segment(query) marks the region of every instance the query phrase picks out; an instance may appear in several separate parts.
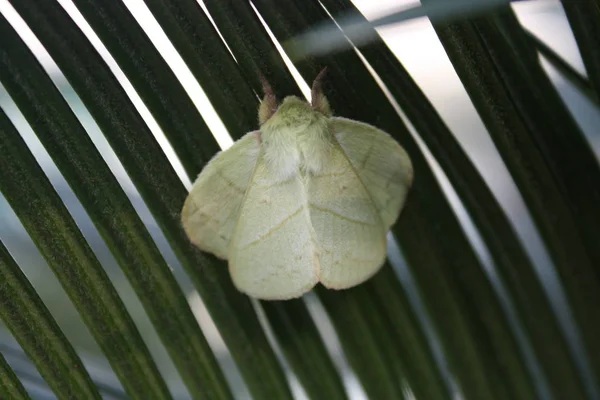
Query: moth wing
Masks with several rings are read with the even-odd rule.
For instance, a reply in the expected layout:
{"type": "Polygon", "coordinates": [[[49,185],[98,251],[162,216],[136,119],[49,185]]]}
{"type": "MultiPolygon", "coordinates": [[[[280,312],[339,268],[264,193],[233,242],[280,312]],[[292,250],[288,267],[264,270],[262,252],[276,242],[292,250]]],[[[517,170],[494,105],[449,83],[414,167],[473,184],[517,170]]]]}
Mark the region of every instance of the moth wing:
{"type": "Polygon", "coordinates": [[[311,226],[306,194],[301,177],[297,174],[290,179],[280,181],[267,169],[265,158],[260,156],[251,182],[239,214],[239,219],[232,238],[229,256],[229,268],[234,283],[239,290],[253,297],[268,300],[283,300],[298,297],[308,291],[318,282],[319,262],[315,233],[311,226]]]}
{"type": "Polygon", "coordinates": [[[341,147],[335,143],[321,173],[312,174],[307,185],[311,220],[320,246],[320,261],[321,265],[320,282],[328,288],[340,289],[349,288],[365,281],[377,272],[386,259],[386,231],[377,209],[370,196],[341,147]]]}
{"type": "Polygon", "coordinates": [[[332,118],[334,134],[373,200],[380,214],[387,231],[396,221],[405,202],[407,194],[413,181],[413,168],[410,158],[404,149],[387,133],[367,124],[343,118],[332,118]]]}
{"type": "Polygon", "coordinates": [[[203,169],[195,181],[183,207],[181,216],[184,229],[190,240],[202,250],[212,253],[222,259],[227,259],[230,239],[233,232],[243,198],[253,173],[260,149],[260,141],[259,132],[255,131],[247,134],[237,141],[227,150],[217,153],[203,169]]]}

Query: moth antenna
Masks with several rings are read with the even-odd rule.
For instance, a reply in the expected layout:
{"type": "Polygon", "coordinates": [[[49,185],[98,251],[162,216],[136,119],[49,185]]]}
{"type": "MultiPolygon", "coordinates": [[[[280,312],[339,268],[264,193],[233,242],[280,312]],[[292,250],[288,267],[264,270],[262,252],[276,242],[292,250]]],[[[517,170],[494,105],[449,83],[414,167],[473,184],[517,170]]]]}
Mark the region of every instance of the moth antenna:
{"type": "Polygon", "coordinates": [[[265,77],[262,73],[259,73],[259,79],[261,83],[264,96],[271,96],[275,97],[274,92],[271,86],[265,77]]]}
{"type": "Polygon", "coordinates": [[[331,113],[329,103],[322,90],[323,80],[325,76],[327,71],[327,67],[324,67],[319,73],[313,82],[311,93],[311,103],[314,109],[328,116],[332,114],[331,113]]]}
{"type": "Polygon", "coordinates": [[[259,109],[259,125],[263,125],[276,111],[278,107],[277,100],[273,90],[271,86],[266,79],[263,74],[259,74],[259,79],[262,85],[264,96],[259,109]]]}
{"type": "Polygon", "coordinates": [[[325,76],[327,72],[327,67],[324,67],[319,73],[316,77],[313,82],[311,93],[312,97],[313,96],[318,93],[322,93],[322,83],[325,76]]]}

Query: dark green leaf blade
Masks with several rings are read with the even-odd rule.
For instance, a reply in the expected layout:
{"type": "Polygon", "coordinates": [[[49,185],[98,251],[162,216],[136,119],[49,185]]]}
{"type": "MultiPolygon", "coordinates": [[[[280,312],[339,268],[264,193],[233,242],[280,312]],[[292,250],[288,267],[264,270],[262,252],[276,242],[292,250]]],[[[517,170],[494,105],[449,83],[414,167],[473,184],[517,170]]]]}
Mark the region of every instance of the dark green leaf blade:
{"type": "Polygon", "coordinates": [[[339,291],[335,291],[319,286],[315,290],[319,299],[328,313],[338,335],[343,350],[350,365],[360,380],[363,387],[369,398],[378,399],[405,399],[403,385],[407,385],[402,360],[392,355],[389,350],[394,345],[384,318],[377,310],[364,284],[350,289],[339,291]]]}
{"type": "Polygon", "coordinates": [[[234,55],[247,81],[255,92],[262,94],[262,83],[260,79],[261,73],[272,86],[279,98],[290,95],[303,96],[297,84],[291,76],[276,48],[249,2],[232,0],[207,0],[203,2],[218,27],[221,34],[234,55]]]}
{"type": "Polygon", "coordinates": [[[310,399],[320,399],[343,400],[347,399],[344,387],[340,378],[312,319],[302,299],[293,299],[284,302],[276,301],[262,301],[261,305],[269,321],[270,326],[285,357],[310,399]]]}
{"type": "MultiPolygon", "coordinates": [[[[258,18],[248,3],[235,3],[231,1],[214,1],[210,0],[205,3],[208,10],[218,26],[229,47],[244,71],[250,70],[255,72],[256,76],[249,76],[248,80],[258,92],[261,88],[261,83],[258,77],[258,73],[262,73],[280,97],[291,95],[300,95],[300,90],[288,71],[282,59],[258,18]]],[[[444,395],[444,388],[440,388],[439,371],[435,365],[431,364],[428,371],[418,370],[415,374],[420,374],[424,377],[438,376],[422,386],[428,386],[427,395],[431,398],[447,398],[448,394],[444,395]]],[[[389,309],[379,305],[373,309],[373,302],[359,307],[354,312],[366,315],[373,313],[386,313],[389,309]]],[[[385,334],[383,340],[394,342],[382,352],[387,354],[398,349],[400,338],[385,334]]],[[[285,320],[275,321],[279,314],[269,312],[269,303],[262,303],[272,322],[281,325],[287,324],[285,320]]],[[[413,354],[423,355],[429,351],[426,347],[416,347],[413,354]]],[[[340,336],[348,335],[352,337],[355,333],[350,329],[337,330],[340,336]]],[[[394,322],[382,317],[383,322],[389,324],[383,331],[389,332],[394,322]]],[[[393,357],[387,365],[392,365],[401,359],[393,357]]],[[[412,358],[400,361],[405,364],[413,364],[412,358]]],[[[394,276],[392,281],[387,286],[400,283],[394,276]]],[[[364,380],[368,380],[369,374],[358,374],[364,380]]],[[[284,347],[288,339],[281,337],[280,341],[284,347]]],[[[343,342],[350,342],[355,339],[342,338],[343,342]]],[[[372,338],[374,329],[370,329],[369,334],[372,338]]],[[[346,346],[347,351],[358,351],[346,346]]],[[[411,326],[406,329],[413,329],[419,330],[415,326],[411,326]]],[[[298,353],[302,354],[301,349],[296,349],[298,353]]],[[[391,319],[396,316],[387,314],[391,319]]],[[[319,379],[318,371],[312,371],[316,374],[319,379]]],[[[423,360],[414,360],[418,363],[423,360]]],[[[362,368],[363,364],[357,367],[362,368]]]]}
{"type": "MultiPolygon", "coordinates": [[[[9,363],[25,388],[29,391],[31,395],[37,395],[44,392],[52,392],[52,391],[39,373],[29,357],[25,353],[23,349],[11,338],[4,334],[0,333],[0,338],[2,341],[0,344],[0,351],[9,363]]],[[[108,375],[100,375],[96,374],[97,370],[92,363],[89,369],[91,378],[102,398],[108,398],[116,400],[124,400],[129,398],[125,393],[122,387],[115,377],[108,375]]]]}
{"type": "MultiPolygon", "coordinates": [[[[279,343],[288,361],[303,385],[313,398],[329,398],[345,396],[341,382],[327,353],[315,352],[316,348],[324,349],[320,336],[314,324],[309,324],[305,319],[309,314],[302,302],[284,302],[275,307],[268,307],[268,303],[264,303],[266,315],[272,326],[282,328],[274,331],[283,333],[283,327],[302,326],[302,336],[295,340],[291,340],[289,335],[283,336],[279,335],[279,343]],[[307,364],[316,357],[320,357],[322,370],[318,368],[306,368],[307,364]]],[[[198,13],[197,4],[189,1],[182,1],[177,4],[181,9],[190,10],[186,15],[186,19],[193,19],[195,31],[202,31],[202,35],[194,35],[189,42],[182,41],[183,37],[178,37],[176,26],[167,25],[172,29],[168,32],[176,37],[175,44],[184,55],[188,49],[188,46],[203,47],[203,42],[220,40],[204,13],[198,13]]],[[[243,83],[244,79],[256,84],[253,88],[258,94],[262,91],[259,81],[259,73],[263,73],[267,76],[271,76],[269,69],[251,70],[257,73],[247,72],[242,75],[243,68],[223,69],[222,64],[228,65],[231,61],[226,59],[223,63],[205,62],[202,74],[197,74],[201,85],[210,87],[214,82],[206,81],[207,77],[211,79],[230,80],[243,83]],[[239,75],[233,78],[231,74],[239,75]]],[[[237,101],[244,103],[243,111],[246,120],[256,119],[256,112],[258,108],[258,100],[256,96],[250,96],[238,95],[237,101]]],[[[232,7],[226,11],[236,11],[236,16],[242,20],[256,20],[256,16],[250,8],[232,7]]],[[[178,15],[180,9],[171,5],[168,9],[158,9],[162,12],[170,11],[159,19],[163,22],[170,23],[168,16],[178,15]]],[[[235,36],[230,29],[231,25],[220,25],[220,32],[230,38],[235,36]]],[[[274,76],[282,76],[287,72],[284,66],[274,76]]],[[[245,57],[241,57],[236,51],[236,59],[240,62],[248,61],[245,57]]],[[[240,137],[243,132],[231,132],[235,138],[240,137]]],[[[222,57],[231,58],[229,53],[221,51],[222,57]]],[[[210,43],[211,48],[219,48],[216,43],[210,43]]],[[[234,28],[239,29],[243,24],[239,24],[234,28]]],[[[227,113],[226,109],[221,109],[222,112],[227,113]]],[[[292,80],[292,85],[298,90],[292,80]]],[[[193,140],[199,135],[193,135],[193,140]]],[[[209,97],[215,93],[209,93],[209,97]]],[[[170,132],[166,131],[167,137],[170,132]]]]}
{"type": "Polygon", "coordinates": [[[474,25],[495,67],[498,76],[521,114],[526,126],[545,161],[563,197],[570,207],[576,225],[589,255],[596,269],[596,278],[600,283],[600,247],[596,245],[600,233],[600,165],[582,131],[570,113],[547,75],[543,71],[535,50],[512,10],[506,9],[495,13],[486,18],[474,21],[474,25]]]}
{"type": "Polygon", "coordinates": [[[248,86],[236,63],[223,43],[208,18],[204,13],[197,2],[193,1],[163,0],[147,0],[146,4],[151,11],[202,87],[213,106],[222,119],[232,137],[239,138],[245,133],[256,129],[257,121],[256,95],[248,86]]]}
{"type": "MultiPolygon", "coordinates": [[[[2,299],[0,310],[0,317],[32,361],[46,382],[60,399],[73,398],[101,399],[100,395],[77,354],[36,292],[2,242],[0,240],[0,275],[3,279],[3,283],[0,287],[0,299],[2,299]]],[[[1,397],[8,399],[17,399],[18,387],[8,381],[12,376],[0,372],[0,395],[3,387],[7,392],[1,397]],[[7,394],[10,389],[14,394],[7,394]]],[[[3,131],[8,127],[4,115],[0,115],[0,123],[3,131]]]]}
{"type": "MultiPolygon", "coordinates": [[[[17,377],[12,369],[8,364],[2,354],[0,352],[0,395],[3,398],[17,400],[31,400],[25,389],[17,377]]],[[[3,247],[0,251],[1,254],[4,250],[3,247]]]]}
{"type": "Polygon", "coordinates": [[[585,0],[569,1],[561,0],[564,9],[576,40],[590,81],[595,91],[597,99],[600,99],[600,3],[596,0],[585,0]]]}
{"type": "Polygon", "coordinates": [[[449,400],[453,397],[441,373],[440,368],[433,356],[432,350],[428,342],[423,328],[409,302],[405,291],[392,267],[388,262],[366,285],[371,297],[386,320],[395,344],[388,349],[396,357],[401,360],[405,366],[404,370],[411,390],[416,398],[441,399],[449,400]]]}
{"type": "Polygon", "coordinates": [[[0,395],[2,398],[18,400],[31,400],[25,389],[1,353],[0,354],[0,395]]]}
{"type": "Polygon", "coordinates": [[[212,352],[187,302],[172,273],[130,202],[89,137],[67,104],[30,51],[13,30],[2,24],[0,30],[1,40],[11,45],[1,46],[0,79],[17,104],[83,205],[132,285],[188,388],[195,398],[231,398],[231,394],[212,352]],[[27,69],[18,68],[21,65],[28,65],[27,69]]]}
{"type": "Polygon", "coordinates": [[[57,4],[35,0],[26,3],[14,2],[13,5],[39,38],[57,63],[98,124],[128,173],[186,271],[194,283],[247,383],[252,394],[258,398],[292,398],[282,370],[268,342],[248,297],[243,295],[233,286],[225,263],[196,249],[189,241],[181,225],[180,214],[187,192],[153,136],[105,64],[80,31],[57,4]]]}
{"type": "Polygon", "coordinates": [[[138,331],[120,299],[115,289],[56,192],[22,139],[3,111],[0,115],[1,154],[0,161],[0,190],[19,218],[42,255],[46,260],[75,306],[116,373],[128,394],[134,399],[171,399],[165,383],[158,371],[138,331]]]}
{"type": "MultiPolygon", "coordinates": [[[[434,0],[428,3],[405,7],[399,10],[370,21],[366,20],[359,11],[354,11],[336,15],[336,20],[340,25],[344,25],[349,33],[358,40],[355,45],[365,45],[378,40],[378,35],[374,34],[374,28],[404,22],[415,18],[428,17],[431,21],[448,22],[486,13],[496,8],[508,4],[512,0],[434,0]]],[[[287,41],[284,45],[289,48],[293,48],[292,57],[294,61],[310,56],[316,56],[330,54],[343,50],[351,49],[352,45],[348,41],[336,34],[337,26],[331,21],[326,21],[315,26],[287,41]]]]}
{"type": "MultiPolygon", "coordinates": [[[[405,251],[411,267],[445,348],[454,352],[451,362],[454,372],[461,375],[462,390],[471,391],[464,394],[479,399],[508,396],[507,391],[513,391],[524,398],[535,398],[534,390],[519,347],[489,281],[459,225],[418,147],[387,99],[354,52],[342,52],[333,57],[324,57],[316,61],[304,60],[296,65],[306,78],[313,78],[319,69],[318,63],[329,66],[328,78],[334,89],[326,91],[333,108],[340,115],[374,124],[396,137],[409,153],[415,167],[416,179],[399,222],[393,229],[405,251]],[[478,302],[474,304],[468,300],[470,296],[477,296],[478,302]],[[447,311],[454,306],[453,312],[447,311]]],[[[309,2],[295,4],[262,0],[253,2],[281,42],[309,28],[308,17],[313,25],[329,18],[319,5],[309,2]]]]}
{"type": "MultiPolygon", "coordinates": [[[[560,398],[584,398],[586,394],[579,374],[548,298],[533,266],[507,217],[484,180],[433,106],[392,52],[380,39],[367,45],[358,46],[361,52],[380,76],[436,159],[460,197],[485,241],[494,261],[499,275],[512,299],[530,342],[552,389],[560,398]]],[[[345,0],[323,0],[324,4],[333,15],[349,10],[359,12],[345,0]]]]}
{"type": "Polygon", "coordinates": [[[101,0],[75,0],[75,4],[115,59],[146,105],[172,145],[188,176],[194,178],[206,162],[220,149],[212,134],[180,82],[135,19],[122,2],[109,2],[101,0]]]}
{"type": "Polygon", "coordinates": [[[0,396],[16,400],[30,400],[30,398],[22,384],[17,377],[15,373],[7,362],[3,355],[0,352],[0,396]]]}
{"type": "Polygon", "coordinates": [[[600,106],[599,99],[591,85],[590,81],[586,77],[581,74],[555,51],[534,34],[524,28],[526,34],[531,40],[540,54],[557,70],[561,73],[563,77],[567,80],[583,93],[587,98],[598,106],[600,106]]]}
{"type": "MultiPolygon", "coordinates": [[[[518,94],[509,89],[509,84],[497,70],[496,60],[490,54],[490,49],[497,41],[484,43],[473,21],[446,25],[434,25],[436,32],[475,106],[492,137],[528,206],[552,257],[561,279],[590,357],[595,359],[600,353],[600,322],[595,306],[600,303],[600,288],[595,269],[583,244],[582,232],[578,231],[573,213],[558,185],[555,177],[541,151],[537,141],[532,138],[531,119],[548,118],[548,112],[523,114],[522,103],[517,103],[513,96],[518,94]]],[[[532,79],[514,72],[513,83],[519,78],[522,85],[531,89],[532,79]]],[[[505,56],[512,52],[506,49],[504,61],[515,60],[514,56],[505,56]]],[[[482,28],[491,29],[488,20],[482,28]]],[[[575,129],[576,134],[569,133],[573,138],[581,134],[575,129]]],[[[546,130],[537,132],[539,135],[546,134],[546,130]]],[[[577,157],[570,162],[576,164],[577,157]]]]}

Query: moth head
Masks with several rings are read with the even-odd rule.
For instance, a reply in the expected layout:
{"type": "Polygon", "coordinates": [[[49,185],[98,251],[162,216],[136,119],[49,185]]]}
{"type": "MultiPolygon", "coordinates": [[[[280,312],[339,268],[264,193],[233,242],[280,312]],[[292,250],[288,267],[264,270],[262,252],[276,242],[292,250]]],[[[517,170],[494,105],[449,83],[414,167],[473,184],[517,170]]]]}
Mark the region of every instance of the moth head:
{"type": "MultiPolygon", "coordinates": [[[[304,101],[292,96],[286,97],[281,105],[277,102],[276,97],[272,88],[265,78],[261,74],[260,78],[263,88],[264,96],[259,108],[258,118],[260,127],[266,122],[278,111],[280,107],[286,105],[285,109],[292,108],[296,110],[301,109],[308,111],[314,110],[328,117],[332,115],[329,103],[322,90],[323,83],[323,79],[326,73],[326,66],[317,76],[314,81],[311,90],[311,101],[310,105],[304,101]]],[[[285,115],[289,112],[282,110],[285,115]]]]}

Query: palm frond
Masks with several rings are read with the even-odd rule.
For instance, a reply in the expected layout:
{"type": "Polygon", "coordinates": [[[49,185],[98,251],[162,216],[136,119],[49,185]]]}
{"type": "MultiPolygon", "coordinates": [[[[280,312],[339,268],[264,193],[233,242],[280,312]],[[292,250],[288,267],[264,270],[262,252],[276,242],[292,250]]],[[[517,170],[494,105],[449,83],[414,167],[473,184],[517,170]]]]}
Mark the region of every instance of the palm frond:
{"type": "Polygon", "coordinates": [[[597,108],[600,64],[596,48],[600,15],[596,0],[562,3],[588,75],[583,76],[553,50],[552,43],[531,33],[518,21],[509,0],[427,1],[369,21],[350,0],[293,1],[289,0],[160,0],[113,2],[98,0],[31,0],[0,3],[0,192],[74,306],[116,378],[114,382],[102,381],[75,339],[86,332],[68,333],[58,309],[51,307],[29,270],[46,268],[27,260],[8,230],[0,230],[0,318],[19,345],[0,334],[0,398],[46,398],[50,389],[57,398],[228,399],[249,396],[258,399],[353,399],[357,398],[390,399],[594,399],[600,391],[600,268],[600,248],[596,245],[600,224],[600,171],[597,149],[540,62],[540,53],[597,108]],[[160,30],[186,66],[233,140],[255,129],[264,76],[279,97],[306,94],[306,86],[325,65],[329,69],[324,88],[335,114],[375,125],[391,134],[410,153],[416,178],[401,216],[389,234],[389,258],[375,277],[356,287],[338,292],[318,286],[309,297],[287,301],[254,301],[234,288],[225,262],[198,250],[187,238],[180,223],[180,211],[188,192],[187,185],[230,138],[216,140],[213,125],[149,28],[160,30]],[[469,98],[499,154],[524,201],[552,261],[543,266],[531,253],[528,241],[462,140],[376,28],[427,16],[469,98]],[[95,123],[117,159],[109,159],[85,121],[14,23],[15,15],[32,30],[95,123]],[[546,271],[556,272],[575,324],[568,329],[544,278],[546,271]],[[77,199],[65,197],[33,148],[39,141],[77,199]],[[224,344],[222,348],[200,318],[186,291],[197,291],[224,344]],[[97,247],[68,202],[79,201],[103,245],[97,247]],[[19,112],[36,135],[29,139],[15,121],[19,112]],[[355,378],[362,390],[351,389],[355,378]],[[149,325],[138,323],[142,314],[149,325]]]}

